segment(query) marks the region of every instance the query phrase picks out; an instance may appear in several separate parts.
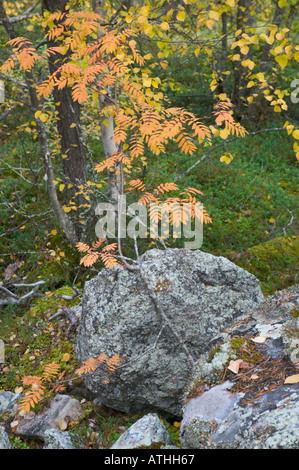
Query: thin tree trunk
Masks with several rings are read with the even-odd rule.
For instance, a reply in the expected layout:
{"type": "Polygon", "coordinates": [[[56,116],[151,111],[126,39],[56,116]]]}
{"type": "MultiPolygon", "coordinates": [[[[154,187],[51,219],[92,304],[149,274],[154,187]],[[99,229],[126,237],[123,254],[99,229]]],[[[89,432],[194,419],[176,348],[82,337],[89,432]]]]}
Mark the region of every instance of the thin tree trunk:
{"type": "MultiPolygon", "coordinates": [[[[265,41],[262,52],[261,64],[260,62],[261,68],[261,72],[263,72],[267,73],[269,69],[271,57],[270,56],[270,50],[274,47],[266,42],[265,41]]],[[[285,7],[281,8],[280,8],[278,4],[278,0],[274,0],[275,8],[273,17],[272,24],[276,25],[279,28],[283,19],[283,16],[285,11],[285,7]]]]}
{"type": "MultiPolygon", "coordinates": [[[[107,116],[105,114],[105,108],[111,107],[112,96],[110,101],[105,95],[100,95],[99,100],[101,112],[100,124],[102,140],[104,148],[105,158],[109,159],[113,153],[118,152],[118,147],[114,140],[114,121],[113,117],[107,116]]],[[[108,169],[107,175],[108,185],[108,197],[112,204],[116,205],[121,192],[121,180],[119,168],[117,164],[114,169],[108,169]]],[[[104,17],[104,9],[102,0],[92,0],[92,6],[94,11],[103,17],[104,17]]]]}
{"type": "MultiPolygon", "coordinates": [[[[244,111],[244,106],[242,100],[245,96],[244,95],[248,89],[245,89],[245,78],[247,71],[242,65],[240,60],[235,67],[234,74],[234,81],[233,102],[235,106],[235,113],[240,119],[244,111]]],[[[237,11],[236,30],[240,30],[244,33],[245,28],[249,28],[253,26],[254,22],[254,17],[250,14],[255,4],[255,0],[239,0],[237,11]]],[[[243,60],[250,58],[252,54],[252,45],[250,45],[248,53],[246,55],[242,54],[239,47],[236,48],[236,53],[240,54],[243,60]]]]}
{"type": "MultiPolygon", "coordinates": [[[[59,201],[56,190],[56,187],[54,183],[54,175],[51,158],[51,154],[49,149],[46,129],[42,122],[37,118],[36,126],[37,130],[41,154],[42,155],[48,194],[51,205],[58,222],[70,243],[74,244],[78,241],[74,227],[67,215],[63,210],[59,201]]],[[[26,71],[25,74],[26,83],[29,91],[32,112],[34,113],[41,108],[36,92],[36,83],[33,75],[31,71],[26,71]]],[[[0,13],[1,19],[10,39],[13,39],[17,37],[14,26],[10,23],[4,7],[3,0],[0,0],[0,13]]]]}

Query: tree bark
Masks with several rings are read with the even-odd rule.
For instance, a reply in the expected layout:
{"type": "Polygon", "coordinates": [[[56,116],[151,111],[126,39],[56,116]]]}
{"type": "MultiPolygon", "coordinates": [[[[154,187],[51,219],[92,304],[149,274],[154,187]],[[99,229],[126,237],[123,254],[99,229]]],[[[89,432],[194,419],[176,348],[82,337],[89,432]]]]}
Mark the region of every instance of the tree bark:
{"type": "MultiPolygon", "coordinates": [[[[52,165],[51,155],[48,144],[47,132],[41,120],[37,119],[36,125],[41,153],[42,156],[49,199],[55,215],[68,240],[74,245],[78,240],[74,227],[67,215],[63,210],[57,195],[56,187],[54,183],[54,173],[52,165]]],[[[34,113],[41,108],[41,106],[36,93],[36,83],[32,71],[25,71],[25,78],[29,93],[32,112],[34,113]]],[[[0,14],[2,22],[10,39],[13,39],[17,37],[13,24],[10,23],[2,0],[0,0],[0,14]]]]}
{"type": "MultiPolygon", "coordinates": [[[[71,89],[66,87],[60,90],[55,86],[53,93],[58,118],[57,125],[60,139],[61,151],[61,155],[67,155],[67,157],[62,159],[62,167],[66,182],[77,186],[86,183],[87,178],[86,171],[86,163],[85,156],[84,139],[80,122],[80,107],[78,102],[74,101],[72,97],[71,89]],[[76,124],[76,126],[71,127],[72,124],[76,124]]],[[[56,53],[51,55],[48,61],[49,69],[51,75],[58,70],[69,58],[69,54],[63,55],[56,53]]],[[[64,12],[67,4],[67,0],[43,0],[42,5],[43,11],[47,10],[52,13],[56,11],[64,12]]],[[[61,45],[61,41],[52,40],[47,43],[48,48],[61,45]]]]}
{"type": "MultiPolygon", "coordinates": [[[[241,62],[238,62],[235,67],[234,74],[234,81],[233,102],[235,106],[235,115],[239,118],[241,118],[244,112],[244,108],[243,99],[245,96],[247,89],[245,89],[245,76],[248,70],[242,66],[241,62]]],[[[249,28],[253,26],[255,17],[250,14],[255,4],[255,0],[239,0],[237,11],[236,26],[236,30],[240,30],[244,33],[245,28],[249,28]]],[[[244,55],[240,52],[240,48],[238,46],[236,49],[236,53],[240,53],[243,61],[251,57],[252,53],[252,45],[250,45],[248,54],[244,55]]]]}

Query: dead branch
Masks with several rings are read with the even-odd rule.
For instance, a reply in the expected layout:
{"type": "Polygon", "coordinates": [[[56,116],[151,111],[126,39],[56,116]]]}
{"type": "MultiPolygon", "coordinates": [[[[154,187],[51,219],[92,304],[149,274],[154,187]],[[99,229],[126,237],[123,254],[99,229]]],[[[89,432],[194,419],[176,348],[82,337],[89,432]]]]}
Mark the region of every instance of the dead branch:
{"type": "Polygon", "coordinates": [[[45,283],[45,281],[38,281],[38,282],[30,284],[13,284],[14,287],[24,287],[22,286],[31,287],[35,287],[31,291],[21,297],[11,291],[7,288],[1,285],[0,286],[0,290],[1,290],[7,294],[8,294],[8,298],[0,299],[0,306],[11,304],[19,305],[20,304],[26,300],[34,296],[40,296],[41,294],[36,293],[37,288],[45,283]]]}
{"type": "MultiPolygon", "coordinates": [[[[17,23],[24,20],[29,18],[30,17],[34,16],[34,13],[31,13],[37,6],[40,2],[40,0],[38,0],[21,15],[16,16],[8,19],[7,21],[10,23],[17,23]]],[[[3,24],[4,20],[2,19],[0,19],[0,24],[3,24]]]]}
{"type": "Polygon", "coordinates": [[[71,337],[75,331],[79,323],[79,319],[77,315],[72,310],[65,306],[63,306],[59,309],[57,313],[49,318],[49,321],[52,321],[57,318],[61,316],[65,316],[70,322],[70,326],[69,326],[67,334],[68,334],[68,337],[71,337]]]}

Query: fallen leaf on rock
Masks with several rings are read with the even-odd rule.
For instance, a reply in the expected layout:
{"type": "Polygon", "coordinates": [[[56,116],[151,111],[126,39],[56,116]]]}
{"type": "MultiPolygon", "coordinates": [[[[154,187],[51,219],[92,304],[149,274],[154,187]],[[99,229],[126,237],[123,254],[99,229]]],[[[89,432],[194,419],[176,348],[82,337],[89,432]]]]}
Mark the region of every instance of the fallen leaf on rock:
{"type": "Polygon", "coordinates": [[[236,375],[239,371],[240,365],[243,361],[242,359],[238,359],[236,360],[231,360],[229,364],[228,369],[234,373],[236,373],[236,375]]]}
{"type": "Polygon", "coordinates": [[[12,422],[11,421],[10,425],[12,432],[16,432],[15,431],[19,423],[20,422],[16,420],[12,422]]]}
{"type": "Polygon", "coordinates": [[[286,378],[284,382],[286,384],[294,384],[299,382],[299,374],[296,374],[292,375],[286,378]]]}
{"type": "Polygon", "coordinates": [[[243,360],[240,364],[240,369],[248,369],[252,368],[252,364],[250,364],[244,361],[243,360]]]}
{"type": "Polygon", "coordinates": [[[250,379],[255,380],[256,380],[260,377],[256,374],[252,374],[250,377],[250,379]]]}
{"type": "Polygon", "coordinates": [[[264,343],[266,340],[266,338],[261,336],[258,336],[254,338],[251,338],[253,342],[254,341],[256,343],[264,343]]]}
{"type": "Polygon", "coordinates": [[[58,426],[61,431],[65,431],[67,429],[68,425],[68,423],[66,419],[63,418],[58,421],[58,426]]]}

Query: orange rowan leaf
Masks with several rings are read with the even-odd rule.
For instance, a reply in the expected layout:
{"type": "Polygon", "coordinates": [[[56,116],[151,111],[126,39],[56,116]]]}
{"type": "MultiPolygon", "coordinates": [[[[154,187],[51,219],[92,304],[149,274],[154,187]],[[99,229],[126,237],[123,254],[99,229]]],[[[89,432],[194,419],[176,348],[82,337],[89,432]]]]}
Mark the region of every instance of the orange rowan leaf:
{"type": "Polygon", "coordinates": [[[90,246],[84,243],[80,242],[78,242],[75,246],[77,247],[78,251],[83,252],[87,252],[90,248],[90,246]]]}
{"type": "Polygon", "coordinates": [[[99,256],[99,253],[93,252],[86,254],[80,261],[80,264],[82,264],[86,267],[89,267],[93,265],[97,260],[99,256]]]}

